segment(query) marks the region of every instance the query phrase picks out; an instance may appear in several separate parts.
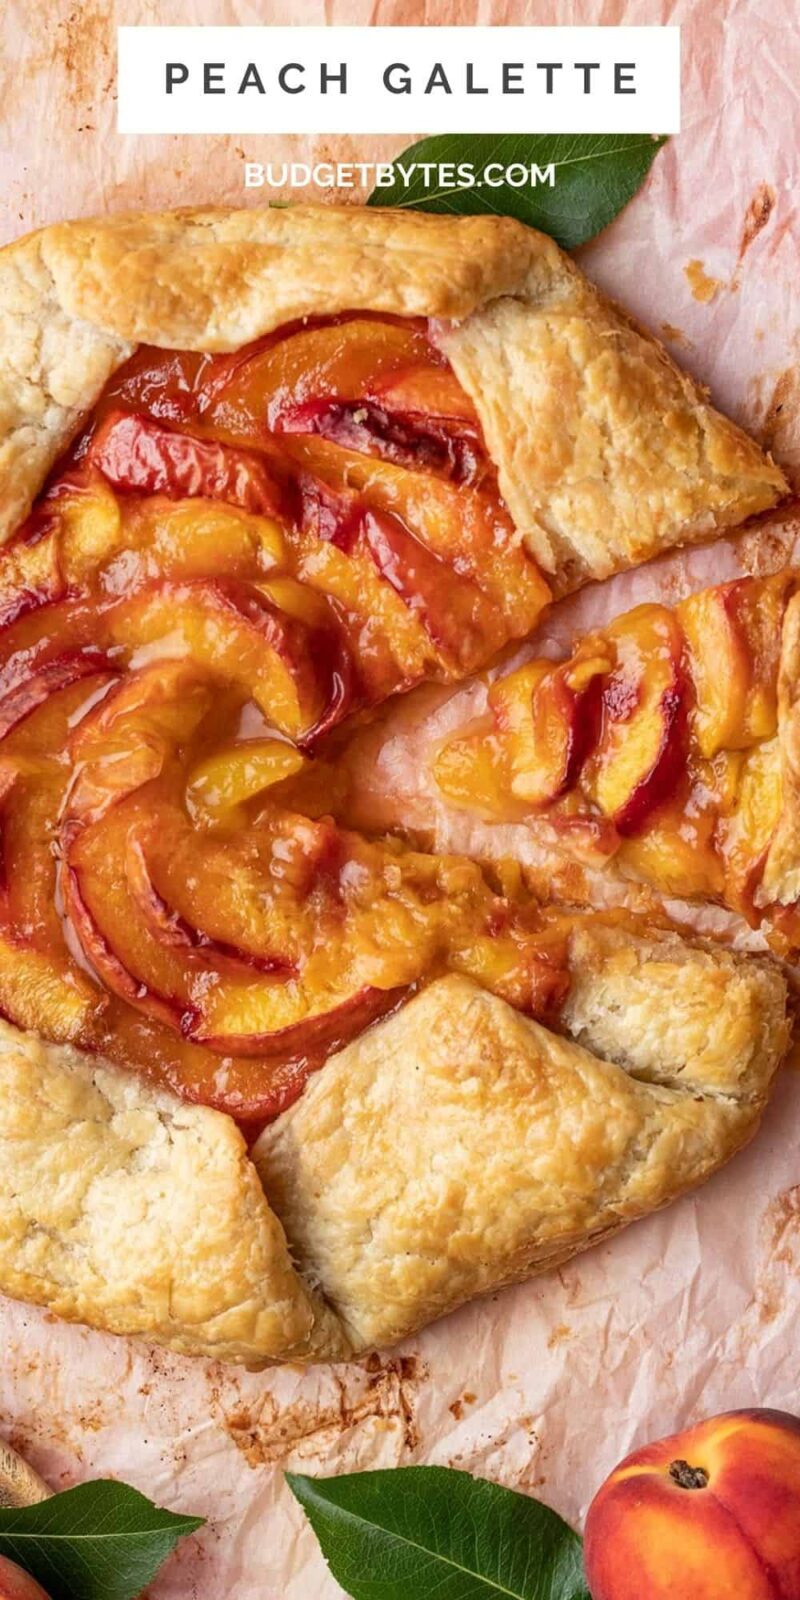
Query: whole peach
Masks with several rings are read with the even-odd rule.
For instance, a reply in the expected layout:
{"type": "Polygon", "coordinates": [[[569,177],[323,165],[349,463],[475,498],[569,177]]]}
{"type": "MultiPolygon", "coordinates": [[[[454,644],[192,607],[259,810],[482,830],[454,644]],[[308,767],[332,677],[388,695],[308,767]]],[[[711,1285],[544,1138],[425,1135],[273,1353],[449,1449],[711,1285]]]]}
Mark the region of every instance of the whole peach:
{"type": "Polygon", "coordinates": [[[584,1553],[588,1585],[594,1600],[674,1600],[677,1595],[692,1600],[800,1600],[800,1419],[771,1409],[725,1413],[632,1453],[615,1469],[596,1494],[587,1517],[584,1553]]]}
{"type": "Polygon", "coordinates": [[[36,1581],[13,1562],[0,1555],[0,1600],[48,1600],[46,1593],[36,1581]]]}

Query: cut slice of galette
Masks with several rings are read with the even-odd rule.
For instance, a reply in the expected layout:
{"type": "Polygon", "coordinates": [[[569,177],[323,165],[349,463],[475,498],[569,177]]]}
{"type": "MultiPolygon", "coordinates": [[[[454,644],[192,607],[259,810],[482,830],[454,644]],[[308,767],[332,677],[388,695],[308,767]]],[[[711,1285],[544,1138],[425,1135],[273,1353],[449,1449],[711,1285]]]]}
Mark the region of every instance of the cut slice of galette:
{"type": "Polygon", "coordinates": [[[777,970],[624,918],[581,913],[532,896],[513,860],[489,871],[465,856],[440,856],[336,825],[336,730],[417,683],[461,680],[531,631],[552,596],[738,523],[785,492],[781,472],[681,374],[657,344],[610,306],[550,241],[509,221],[294,209],[122,217],[54,226],[0,254],[0,829],[0,1288],[96,1326],[242,1362],[334,1358],[401,1335],[473,1294],[556,1262],[705,1178],[753,1133],[787,1039],[785,982],[777,970]]]}
{"type": "Polygon", "coordinates": [[[582,892],[575,862],[587,869],[582,893],[589,899],[609,879],[648,886],[658,895],[718,904],[762,930],[780,955],[791,955],[800,948],[800,814],[797,683],[800,666],[800,597],[797,573],[789,568],[768,577],[743,577],[691,594],[673,607],[648,602],[581,638],[567,660],[533,659],[491,684],[485,712],[442,742],[432,762],[436,785],[451,802],[494,821],[520,822],[536,845],[535,881],[548,882],[563,872],[575,898],[582,892]]]}

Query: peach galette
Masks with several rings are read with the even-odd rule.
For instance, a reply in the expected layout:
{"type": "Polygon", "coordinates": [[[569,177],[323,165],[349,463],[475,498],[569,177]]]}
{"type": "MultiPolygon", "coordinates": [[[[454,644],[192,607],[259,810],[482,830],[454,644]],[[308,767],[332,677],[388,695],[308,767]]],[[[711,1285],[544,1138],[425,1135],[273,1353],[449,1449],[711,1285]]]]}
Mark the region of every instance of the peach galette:
{"type": "Polygon", "coordinates": [[[800,669],[800,598],[797,575],[787,571],[765,578],[745,577],[695,593],[673,607],[646,603],[581,639],[567,661],[533,660],[490,685],[486,714],[443,743],[433,763],[437,785],[451,800],[498,820],[522,820],[541,835],[543,861],[549,852],[642,881],[664,895],[718,902],[763,929],[782,954],[800,946],[800,808],[798,804],[798,673],[800,669]]]}
{"type": "MultiPolygon", "coordinates": [[[[656,344],[604,301],[549,241],[505,220],[296,210],[127,217],[53,227],[0,253],[0,843],[0,1288],[96,1326],[241,1361],[336,1357],[401,1335],[471,1295],[555,1262],[670,1199],[711,1172],[753,1133],[786,1042],[786,990],[778,970],[623,917],[573,910],[533,897],[513,860],[494,868],[341,827],[331,816],[341,726],[423,680],[459,681],[530,632],[551,596],[737,523],[784,492],[779,470],[713,409],[656,344]]],[[[442,781],[567,812],[584,774],[594,773],[587,801],[627,841],[678,787],[690,714],[674,616],[657,608],[609,632],[558,672],[527,668],[519,711],[511,678],[508,720],[442,754],[442,781]]],[[[706,763],[774,736],[773,636],[788,589],[774,584],[761,624],[755,678],[736,660],[737,713],[711,699],[697,748],[706,763]]]]}

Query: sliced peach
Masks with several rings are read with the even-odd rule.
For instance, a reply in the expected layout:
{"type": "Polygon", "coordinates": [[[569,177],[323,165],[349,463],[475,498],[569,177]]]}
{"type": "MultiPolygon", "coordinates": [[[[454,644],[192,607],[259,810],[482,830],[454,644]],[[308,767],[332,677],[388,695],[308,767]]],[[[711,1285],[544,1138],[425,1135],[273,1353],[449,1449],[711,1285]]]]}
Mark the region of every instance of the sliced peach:
{"type": "Polygon", "coordinates": [[[280,515],[282,496],[261,457],[212,440],[174,432],[145,415],[110,411],[91,438],[86,458],[87,465],[100,473],[119,491],[179,498],[198,497],[227,501],[257,515],[269,516],[280,515]]]}
{"type": "Polygon", "coordinates": [[[534,687],[531,699],[531,724],[527,763],[516,767],[512,783],[513,792],[535,807],[549,806],[575,785],[598,730],[602,682],[611,665],[606,657],[596,657],[547,669],[534,687]]]}
{"type": "Polygon", "coordinates": [[[356,548],[368,551],[380,575],[394,590],[412,612],[419,616],[430,639],[452,671],[461,672],[480,656],[484,641],[494,624],[494,607],[476,584],[465,578],[455,581],[452,567],[421,543],[394,514],[369,511],[342,533],[335,543],[349,554],[356,548]]]}
{"type": "Polygon", "coordinates": [[[252,986],[240,986],[238,994],[229,989],[219,995],[220,1004],[213,1005],[214,1014],[193,1025],[188,1036],[216,1052],[269,1059],[275,1057],[285,1062],[304,1057],[319,1060],[339,1049],[401,1003],[408,991],[404,985],[387,990],[366,986],[344,999],[323,1001],[320,1009],[308,1012],[296,1022],[273,1027],[274,998],[252,986]]]}
{"type": "Polygon", "coordinates": [[[201,932],[165,900],[140,841],[149,836],[157,838],[156,855],[172,835],[169,806],[162,795],[158,827],[147,819],[155,797],[146,806],[123,801],[82,832],[68,847],[62,886],[65,911],[88,962],[112,993],[187,1039],[221,1054],[269,1056],[328,1051],[396,1002],[400,995],[362,985],[354,992],[347,993],[347,973],[333,972],[331,982],[316,988],[296,980],[296,968],[288,954],[231,945],[213,932],[201,932]]]}
{"type": "Polygon", "coordinates": [[[669,799],[686,763],[686,682],[682,659],[683,638],[673,613],[661,605],[642,605],[609,627],[606,635],[616,651],[616,665],[603,690],[602,736],[583,783],[603,814],[610,818],[621,836],[634,834],[644,826],[652,809],[669,799]]]}
{"type": "Polygon", "coordinates": [[[152,949],[144,951],[149,960],[141,960],[144,941],[131,917],[128,899],[118,883],[108,878],[104,882],[90,864],[89,870],[69,860],[61,874],[61,897],[68,925],[91,969],[110,992],[147,1015],[185,1034],[196,1019],[190,1000],[169,988],[170,963],[161,957],[158,984],[166,980],[166,987],[158,987],[149,973],[145,979],[141,969],[154,966],[152,949]],[[110,928],[104,928],[102,919],[104,912],[110,928]],[[103,911],[98,911],[95,901],[102,905],[103,911]]]}
{"type": "Polygon", "coordinates": [[[55,502],[58,517],[61,560],[66,581],[71,587],[80,588],[90,583],[97,569],[113,558],[122,545],[122,520],[119,501],[100,473],[93,473],[86,482],[67,483],[55,502]]]}
{"type": "Polygon", "coordinates": [[[62,1043],[78,1043],[82,1041],[99,1006],[103,1005],[103,996],[87,977],[65,959],[56,960],[51,956],[13,940],[3,933],[0,937],[0,1012],[21,1028],[62,1043]]]}
{"type": "Polygon", "coordinates": [[[95,820],[112,805],[159,775],[180,746],[188,742],[208,713],[214,699],[214,688],[190,660],[156,661],[131,673],[78,723],[71,740],[71,754],[75,775],[62,822],[65,839],[79,826],[95,820]]]}
{"type": "Polygon", "coordinates": [[[7,629],[19,618],[44,606],[48,606],[63,596],[66,587],[60,559],[59,530],[55,512],[50,508],[42,508],[6,549],[0,564],[0,628],[7,629]]]}
{"type": "Polygon", "coordinates": [[[689,645],[689,664],[695,692],[693,724],[701,754],[708,759],[724,749],[745,749],[757,739],[773,736],[777,721],[777,678],[783,614],[787,595],[787,577],[764,579],[745,578],[700,592],[681,602],[676,613],[689,645]]]}
{"type": "Polygon", "coordinates": [[[372,455],[410,469],[443,475],[456,484],[475,486],[490,474],[477,424],[429,415],[425,412],[401,412],[362,397],[351,402],[319,398],[285,409],[275,425],[280,434],[316,434],[357,453],[372,455]]]}
{"type": "Polygon", "coordinates": [[[199,392],[202,408],[209,422],[230,437],[243,442],[259,442],[268,428],[275,428],[287,410],[319,397],[337,400],[358,400],[380,381],[429,359],[432,354],[422,325],[370,317],[352,317],[270,338],[262,348],[231,362],[227,369],[219,362],[213,363],[202,377],[199,392]]]}
{"type": "Polygon", "coordinates": [[[94,677],[113,674],[114,668],[108,657],[98,650],[80,652],[72,652],[50,658],[29,676],[21,680],[0,699],[0,739],[5,739],[10,732],[46,702],[50,697],[78,681],[94,677]]]}
{"type": "Polygon", "coordinates": [[[721,820],[718,831],[719,845],[725,866],[726,896],[728,902],[750,920],[756,922],[755,898],[764,869],[767,853],[780,819],[783,800],[782,761],[780,742],[777,737],[747,750],[742,761],[735,807],[729,816],[721,820]]]}
{"type": "Polygon", "coordinates": [[[485,719],[485,725],[477,730],[451,740],[441,747],[433,761],[433,773],[436,784],[448,800],[461,807],[483,812],[494,818],[513,820],[523,817],[526,808],[514,799],[510,786],[510,769],[506,744],[492,728],[491,719],[485,719]]]}
{"type": "MultiPolygon", "coordinates": [[[[276,519],[249,514],[232,505],[205,499],[168,499],[162,496],[123,498],[121,505],[120,530],[115,545],[102,560],[96,558],[89,576],[107,595],[129,594],[133,587],[160,578],[183,580],[219,576],[261,579],[287,558],[286,541],[276,519]]],[[[64,556],[69,571],[74,557],[64,556]]]]}
{"type": "Polygon", "coordinates": [[[359,494],[363,505],[374,512],[394,514],[430,552],[451,566],[456,579],[471,579],[493,600],[498,611],[490,645],[528,633],[551,596],[544,578],[519,541],[508,514],[492,495],[467,490],[445,479],[350,451],[322,438],[289,437],[285,442],[286,450],[299,465],[335,493],[359,494]]]}
{"type": "Polygon", "coordinates": [[[159,830],[159,823],[148,826],[134,826],[129,830],[124,851],[124,872],[128,889],[149,930],[161,944],[165,944],[178,953],[191,951],[201,954],[204,960],[224,969],[231,968],[273,976],[297,975],[297,965],[284,954],[265,951],[252,951],[219,939],[194,926],[169,905],[154,883],[148,853],[148,845],[159,830]]]}
{"type": "Polygon", "coordinates": [[[170,641],[195,663],[195,669],[213,672],[250,694],[276,728],[292,737],[308,736],[320,719],[334,692],[333,672],[326,638],[315,637],[301,621],[282,612],[254,586],[233,580],[211,579],[148,586],[117,606],[108,619],[111,639],[133,650],[170,641]],[[323,651],[329,659],[319,662],[323,651]]]}
{"type": "Polygon", "coordinates": [[[688,898],[720,899],[724,892],[724,869],[715,846],[716,811],[694,805],[691,799],[686,805],[670,803],[650,814],[645,828],[637,835],[623,840],[618,859],[638,877],[666,895],[688,898]]]}
{"type": "Polygon", "coordinates": [[[412,417],[424,419],[433,416],[456,422],[478,423],[474,404],[449,367],[443,364],[437,367],[420,363],[371,379],[368,390],[370,396],[381,401],[391,410],[412,417]]]}
{"type": "Polygon", "coordinates": [[[246,802],[271,787],[297,774],[306,763],[306,758],[292,745],[273,739],[248,741],[218,750],[192,768],[187,782],[186,801],[193,818],[229,826],[245,819],[242,808],[246,802]]]}

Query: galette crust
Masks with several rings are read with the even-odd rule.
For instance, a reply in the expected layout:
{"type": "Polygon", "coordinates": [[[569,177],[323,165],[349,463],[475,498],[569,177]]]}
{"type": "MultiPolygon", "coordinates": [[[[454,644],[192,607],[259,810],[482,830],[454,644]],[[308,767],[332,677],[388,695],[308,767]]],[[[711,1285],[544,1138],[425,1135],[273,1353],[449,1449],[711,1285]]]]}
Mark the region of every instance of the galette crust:
{"type": "Polygon", "coordinates": [[[120,1334],[139,1335],[177,1351],[260,1365],[268,1359],[339,1359],[348,1351],[336,1318],[294,1269],[280,1223],[268,1205],[241,1135],[230,1118],[147,1085],[137,1073],[120,1071],[71,1048],[47,1044],[0,1022],[0,1286],[7,1294],[44,1305],[61,1317],[120,1334]]]}
{"type": "Polygon", "coordinates": [[[714,950],[692,950],[672,935],[641,942],[615,930],[587,927],[575,935],[572,958],[576,987],[563,1019],[580,1044],[532,1022],[468,980],[455,976],[439,979],[403,1010],[331,1059],[298,1102],[261,1136],[253,1156],[300,1265],[340,1313],[355,1347],[391,1343],[468,1299],[555,1265],[704,1180],[753,1135],[786,1043],[785,986],[777,970],[714,950]]]}
{"type": "MultiPolygon", "coordinates": [[[[335,1358],[402,1335],[467,1298],[563,1259],[706,1177],[752,1134],[786,1041],[786,986],[776,970],[670,940],[647,944],[575,933],[573,991],[565,1020],[579,1043],[543,1028],[462,978],[444,978],[330,1060],[299,1102],[261,1137],[254,1164],[234,1123],[95,1059],[0,1024],[0,1289],[111,1332],[140,1335],[176,1350],[249,1363],[335,1358]]],[[[228,351],[292,319],[358,309],[438,318],[437,335],[478,408],[516,527],[560,589],[734,524],[784,493],[783,475],[742,433],[716,414],[654,341],[616,312],[551,241],[508,220],[293,208],[288,210],[177,212],[77,222],[47,229],[0,252],[0,540],[10,537],[111,374],[141,341],[169,347],[228,351]]]]}
{"type": "Polygon", "coordinates": [[[709,406],[701,390],[677,368],[660,345],[613,308],[551,240],[507,218],[434,216],[401,211],[293,207],[281,209],[134,214],[55,225],[0,251],[0,539],[8,537],[26,514],[48,471],[109,376],[138,343],[210,351],[231,350],[294,319],[358,309],[439,319],[441,343],[480,414],[510,512],[535,557],[562,590],[730,526],[773,504],[787,491],[783,475],[754,442],[709,406]]]}
{"type": "Polygon", "coordinates": [[[639,563],[668,548],[711,536],[771,506],[788,488],[781,472],[749,437],[709,405],[705,392],[677,367],[662,345],[604,298],[565,257],[553,263],[546,288],[539,283],[517,298],[502,297],[452,330],[440,341],[462,385],[473,396],[508,509],[541,568],[554,577],[557,594],[639,563]]]}

